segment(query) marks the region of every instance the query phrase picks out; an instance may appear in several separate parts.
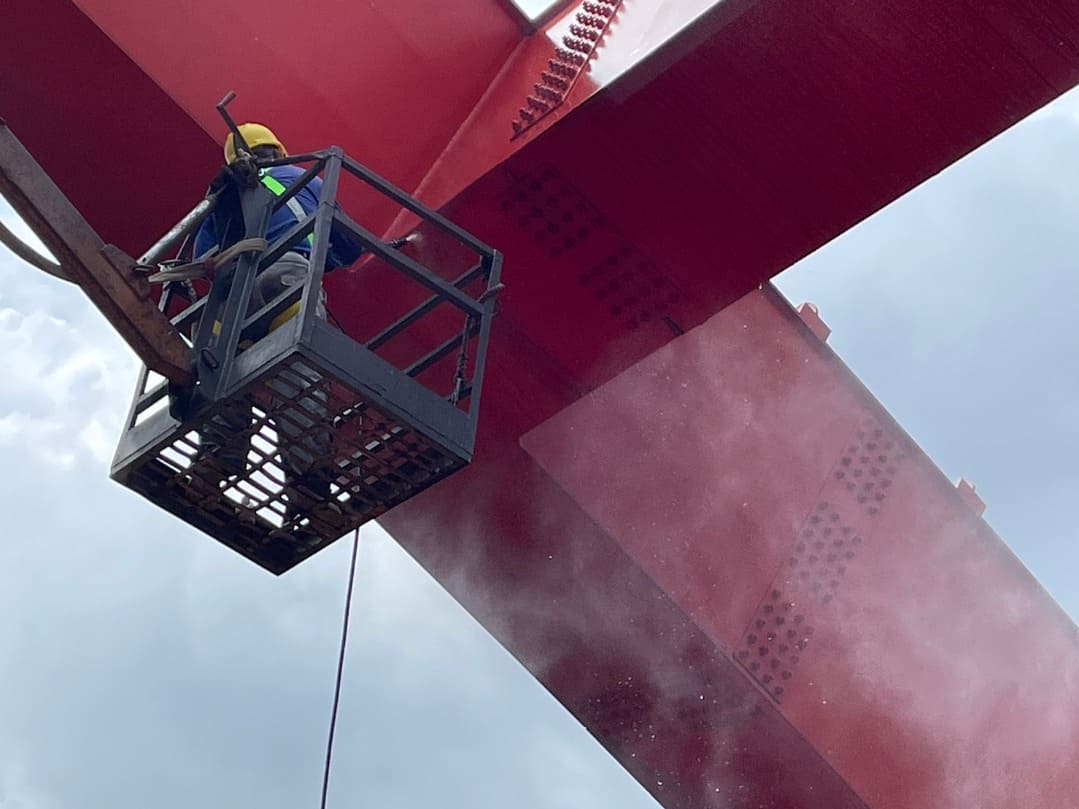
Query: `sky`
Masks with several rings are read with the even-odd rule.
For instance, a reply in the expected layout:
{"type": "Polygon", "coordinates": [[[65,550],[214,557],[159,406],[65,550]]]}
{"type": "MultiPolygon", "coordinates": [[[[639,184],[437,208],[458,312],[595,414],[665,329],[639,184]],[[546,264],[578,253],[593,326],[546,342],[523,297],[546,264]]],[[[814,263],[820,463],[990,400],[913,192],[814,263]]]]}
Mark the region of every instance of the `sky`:
{"type": "MultiPolygon", "coordinates": [[[[254,806],[271,809],[317,806],[350,544],[342,541],[280,579],[265,574],[106,478],[108,466],[138,367],[130,353],[77,290],[0,254],[0,443],[0,501],[6,521],[0,547],[0,808],[254,806]]],[[[793,267],[776,282],[793,303],[812,299],[833,331],[829,343],[950,477],[972,479],[988,505],[985,517],[1072,616],[1079,615],[1079,594],[1072,585],[1079,562],[1073,511],[1079,434],[1073,415],[1079,396],[1073,325],[1079,292],[1079,93],[1072,92],[793,267]]],[[[378,527],[363,532],[329,806],[561,809],[646,809],[657,805],[544,690],[378,527]]]]}
{"type": "Polygon", "coordinates": [[[531,18],[535,19],[548,9],[557,4],[558,0],[511,0],[515,5],[531,18]]]}

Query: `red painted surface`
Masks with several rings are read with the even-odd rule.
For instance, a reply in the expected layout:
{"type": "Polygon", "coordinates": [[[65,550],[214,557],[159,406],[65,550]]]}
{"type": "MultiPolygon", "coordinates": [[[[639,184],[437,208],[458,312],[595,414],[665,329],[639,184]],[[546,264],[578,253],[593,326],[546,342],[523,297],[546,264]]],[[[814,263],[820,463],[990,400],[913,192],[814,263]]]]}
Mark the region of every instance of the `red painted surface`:
{"type": "MultiPolygon", "coordinates": [[[[494,165],[506,159],[556,125],[574,109],[635,67],[649,76],[659,72],[661,65],[685,52],[705,30],[714,30],[738,12],[730,10],[740,4],[713,0],[658,0],[648,5],[624,3],[599,42],[593,58],[575,81],[561,104],[518,137],[513,137],[511,124],[546,69],[556,47],[560,47],[576,21],[575,12],[582,4],[573,4],[542,33],[525,40],[517,48],[418,188],[419,195],[431,205],[442,205],[494,165]],[[666,46],[665,58],[643,68],[642,63],[662,46],[666,46]],[[696,20],[696,35],[672,41],[675,36],[696,20]],[[701,21],[701,14],[713,7],[727,7],[701,21]]],[[[590,144],[586,151],[593,156],[606,152],[607,145],[590,144]]]]}
{"type": "Polygon", "coordinates": [[[551,370],[512,327],[502,330],[492,374],[523,366],[511,386],[496,387],[489,400],[479,464],[392,513],[384,523],[416,557],[541,679],[665,806],[814,807],[1058,807],[1079,787],[1079,643],[1074,626],[944,477],[779,296],[767,289],[747,296],[585,396],[545,394],[551,370]]]}
{"type": "MultiPolygon", "coordinates": [[[[519,176],[549,167],[575,186],[636,249],[662,265],[665,276],[713,313],[1079,82],[1079,21],[1065,2],[995,3],[991,7],[921,1],[912,4],[820,2],[794,9],[782,2],[734,2],[719,4],[646,60],[619,76],[507,160],[505,167],[519,176]]],[[[461,146],[427,178],[431,202],[442,203],[466,183],[461,177],[442,187],[436,174],[487,170],[481,156],[461,146]]],[[[465,212],[477,206],[470,195],[482,191],[483,180],[460,192],[457,208],[465,212]]],[[[545,252],[534,248],[527,274],[546,275],[545,252]]],[[[621,34],[617,27],[605,43],[612,51],[621,34]]],[[[593,72],[600,71],[609,50],[602,51],[593,72]]]]}
{"type": "MultiPolygon", "coordinates": [[[[414,188],[478,99],[521,36],[517,22],[497,0],[439,3],[417,0],[370,3],[329,0],[307,7],[279,0],[259,4],[257,13],[241,0],[190,0],[184,3],[161,4],[107,0],[78,0],[77,5],[205,130],[220,138],[226,130],[213,106],[231,89],[239,94],[233,115],[272,123],[275,132],[292,152],[321,148],[333,143],[400,186],[414,188]]],[[[359,200],[355,206],[381,231],[396,209],[359,200]]]]}
{"type": "MultiPolygon", "coordinates": [[[[219,159],[213,105],[229,87],[240,91],[237,115],[271,121],[293,151],[337,143],[505,252],[506,270],[475,465],[389,515],[385,525],[668,807],[1056,807],[1076,790],[1076,630],[925,458],[789,308],[754,287],[1079,81],[1079,18],[1064,0],[937,3],[628,0],[590,67],[559,111],[515,141],[509,125],[552,45],[540,35],[526,41],[499,0],[359,4],[320,0],[301,11],[318,16],[304,32],[295,4],[267,0],[256,17],[234,2],[198,0],[167,8],[131,2],[14,0],[0,9],[8,44],[0,52],[0,112],[107,239],[137,253],[194,202],[219,159]]],[[[360,334],[387,308],[382,270],[370,264],[330,278],[331,304],[348,330],[360,334]]],[[[395,214],[356,195],[348,209],[377,230],[395,214]]],[[[416,249],[454,268],[455,252],[430,240],[416,249]]]]}
{"type": "Polygon", "coordinates": [[[104,239],[138,255],[200,199],[221,157],[213,140],[97,27],[67,0],[17,0],[0,6],[0,24],[5,32],[0,54],[0,114],[104,239]]]}

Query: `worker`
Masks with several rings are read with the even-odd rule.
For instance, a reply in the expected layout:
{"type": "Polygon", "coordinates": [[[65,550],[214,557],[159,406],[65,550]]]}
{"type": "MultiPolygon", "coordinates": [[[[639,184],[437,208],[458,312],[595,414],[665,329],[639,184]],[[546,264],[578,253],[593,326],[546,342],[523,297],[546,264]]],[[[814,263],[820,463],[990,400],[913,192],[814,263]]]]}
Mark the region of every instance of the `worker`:
{"type": "MultiPolygon", "coordinates": [[[[284,434],[281,448],[287,478],[285,489],[292,510],[299,499],[326,500],[330,495],[331,474],[328,469],[311,466],[311,457],[325,457],[331,450],[332,436],[313,422],[310,417],[325,415],[317,406],[312,409],[311,399],[325,401],[326,394],[316,387],[308,394],[298,394],[307,400],[306,407],[287,407],[287,401],[275,400],[279,416],[275,421],[279,432],[284,434]]],[[[273,301],[287,289],[304,283],[307,278],[313,238],[309,236],[295,244],[279,259],[256,276],[248,311],[255,311],[273,301]]],[[[251,427],[248,415],[216,416],[216,426],[203,430],[201,455],[213,457],[222,477],[243,474],[250,442],[236,439],[236,434],[251,427]]],[[[193,255],[201,258],[217,250],[224,250],[246,236],[242,214],[234,199],[233,204],[220,204],[196,234],[193,255]]],[[[272,213],[265,239],[271,245],[317,209],[322,180],[315,176],[284,205],[272,213]]],[[[285,147],[268,127],[257,123],[245,123],[237,128],[256,160],[275,160],[288,156],[285,147]]],[[[325,271],[352,264],[364,251],[339,228],[333,227],[325,271]]],[[[300,166],[289,164],[260,169],[259,183],[276,196],[281,196],[305,171],[300,166]]],[[[224,142],[225,163],[231,167],[240,156],[231,132],[224,142]]],[[[320,288],[316,311],[318,318],[326,319],[325,292],[320,288]]],[[[298,307],[294,305],[271,324],[271,330],[294,313],[298,307]]]]}
{"type": "MultiPolygon", "coordinates": [[[[253,308],[260,308],[273,300],[286,289],[303,283],[307,275],[313,238],[309,236],[295,245],[276,262],[258,275],[250,303],[253,308]]],[[[194,246],[194,256],[202,257],[216,248],[222,250],[245,237],[243,222],[237,206],[224,205],[218,208],[197,233],[194,246]]],[[[265,238],[271,245],[298,222],[303,220],[317,208],[322,182],[316,175],[283,206],[272,214],[265,238]]],[[[239,132],[256,158],[270,160],[287,157],[287,151],[275,134],[266,126],[255,122],[239,125],[239,132]]],[[[335,227],[331,232],[331,240],[325,272],[353,263],[364,249],[350,240],[340,229],[335,227]]],[[[270,166],[259,172],[259,179],[263,186],[276,196],[281,196],[305,171],[298,165],[270,166]]],[[[225,163],[231,166],[239,157],[233,134],[229,133],[224,144],[225,163]]],[[[320,290],[317,312],[319,317],[326,318],[324,291],[320,290]]]]}

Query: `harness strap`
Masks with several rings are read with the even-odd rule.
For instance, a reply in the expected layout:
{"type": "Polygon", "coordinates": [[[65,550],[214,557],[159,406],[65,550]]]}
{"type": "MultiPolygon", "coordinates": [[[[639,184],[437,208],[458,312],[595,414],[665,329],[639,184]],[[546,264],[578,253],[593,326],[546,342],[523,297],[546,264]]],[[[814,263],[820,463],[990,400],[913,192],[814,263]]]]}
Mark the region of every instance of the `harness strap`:
{"type": "Polygon", "coordinates": [[[192,279],[205,277],[213,271],[227,263],[240,254],[246,252],[263,253],[268,247],[266,240],[259,238],[252,238],[239,241],[223,251],[214,253],[204,259],[188,263],[176,264],[169,266],[161,265],[163,269],[148,276],[147,281],[153,284],[192,279]]]}

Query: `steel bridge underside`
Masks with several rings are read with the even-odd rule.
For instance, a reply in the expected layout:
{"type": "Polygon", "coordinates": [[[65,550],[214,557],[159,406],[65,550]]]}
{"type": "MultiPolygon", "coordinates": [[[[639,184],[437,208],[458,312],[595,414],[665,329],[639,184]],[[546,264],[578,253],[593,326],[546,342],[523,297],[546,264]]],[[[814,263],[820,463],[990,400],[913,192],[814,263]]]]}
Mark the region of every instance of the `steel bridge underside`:
{"type": "MultiPolygon", "coordinates": [[[[284,24],[294,4],[269,0],[256,20],[236,0],[191,0],[180,9],[102,0],[13,0],[2,11],[7,42],[0,55],[0,114],[105,238],[137,255],[198,199],[220,160],[213,104],[230,88],[249,117],[269,121],[295,150],[335,143],[505,253],[507,291],[497,318],[475,463],[384,518],[396,539],[541,681],[664,806],[804,809],[1067,805],[1079,785],[1079,657],[1074,626],[949,482],[776,292],[762,283],[1079,82],[1079,10],[1064,0],[785,2],[770,0],[624,2],[589,64],[552,112],[515,138],[511,125],[555,48],[544,32],[525,38],[502,2],[401,0],[389,8],[309,9],[325,21],[308,44],[284,24]],[[200,35],[176,49],[176,31],[197,30],[200,35]]],[[[356,272],[329,278],[330,303],[347,331],[361,328],[369,278],[356,272]]],[[[394,210],[356,200],[349,210],[375,232],[409,227],[394,210]]]]}

